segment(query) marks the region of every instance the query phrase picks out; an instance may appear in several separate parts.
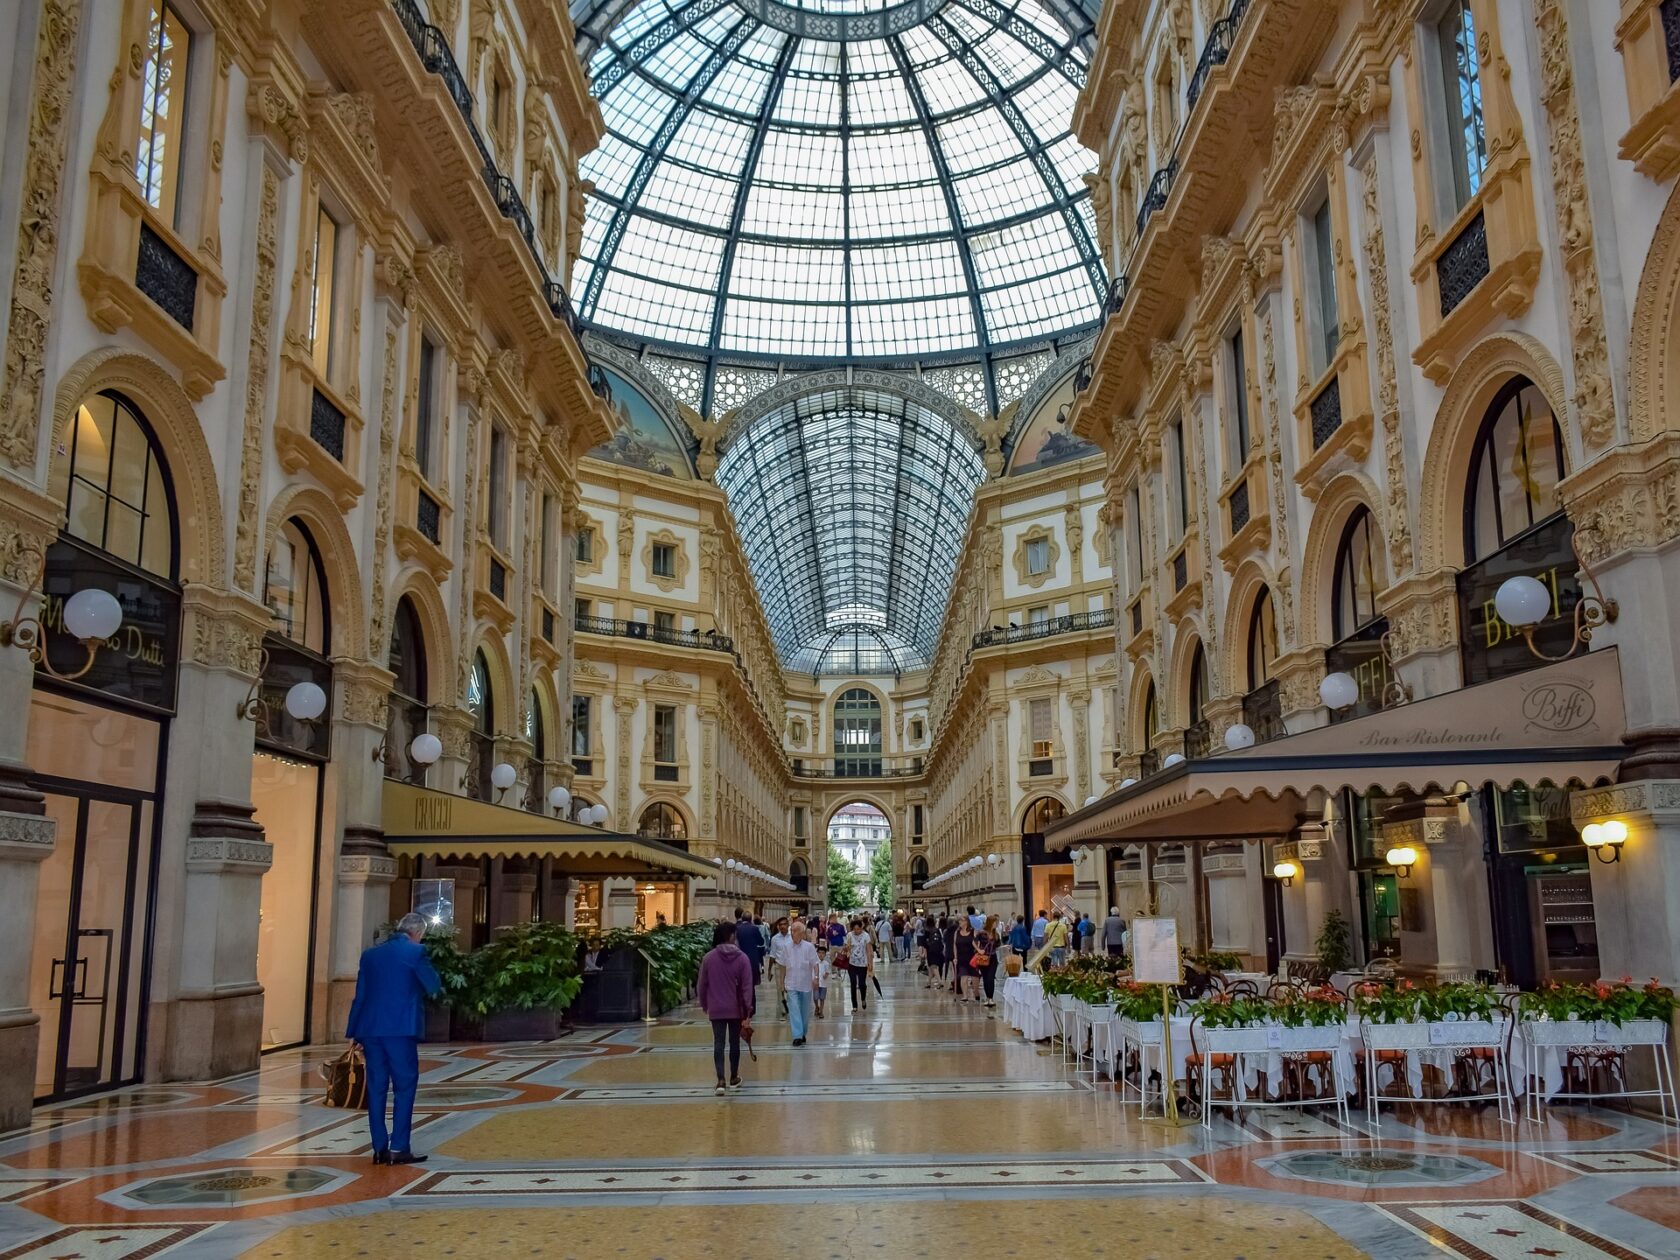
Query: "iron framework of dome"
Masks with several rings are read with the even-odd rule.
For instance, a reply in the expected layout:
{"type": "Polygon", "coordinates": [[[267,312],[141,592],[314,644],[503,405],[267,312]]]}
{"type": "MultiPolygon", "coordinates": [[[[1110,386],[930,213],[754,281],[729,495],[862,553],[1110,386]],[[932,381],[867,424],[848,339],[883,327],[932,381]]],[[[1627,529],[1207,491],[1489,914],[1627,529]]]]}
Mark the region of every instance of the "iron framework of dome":
{"type": "Polygon", "coordinates": [[[924,666],[931,659],[965,526],[985,471],[979,455],[946,420],[907,398],[882,391],[852,387],[807,393],[760,418],[723,454],[715,478],[729,498],[778,652],[789,669],[808,673],[895,674],[924,666]]]}
{"type": "Polygon", "coordinates": [[[842,362],[905,366],[957,361],[983,364],[987,411],[997,411],[993,356],[1086,334],[1099,322],[1106,283],[1085,176],[1096,161],[1068,132],[1076,95],[1085,79],[1093,0],[579,0],[572,11],[609,132],[581,169],[594,185],[571,289],[583,321],[601,335],[706,360],[701,414],[713,414],[718,362],[809,366],[842,362]]]}

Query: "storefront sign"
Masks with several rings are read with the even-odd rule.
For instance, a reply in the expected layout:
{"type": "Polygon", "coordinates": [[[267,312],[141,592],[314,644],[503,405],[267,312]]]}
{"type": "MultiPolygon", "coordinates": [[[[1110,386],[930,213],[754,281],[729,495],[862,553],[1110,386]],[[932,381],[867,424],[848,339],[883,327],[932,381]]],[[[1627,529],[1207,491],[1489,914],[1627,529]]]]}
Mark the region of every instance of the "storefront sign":
{"type": "Polygon", "coordinates": [[[81,589],[105,589],[117,598],[124,618],[118,632],[101,646],[90,669],[72,685],[113,698],[163,710],[174,709],[179,640],[180,600],[178,593],[156,580],[122,566],[70,540],[61,539],[48,548],[40,616],[46,657],[61,674],[74,674],[87,663],[87,649],[62,626],[64,601],[81,589]]]}
{"type": "Polygon", "coordinates": [[[1530,576],[1541,582],[1552,595],[1552,607],[1546,619],[1534,630],[1535,647],[1553,657],[1568,650],[1573,636],[1573,615],[1582,593],[1572,546],[1573,522],[1561,514],[1512,541],[1504,549],[1463,570],[1457,579],[1465,686],[1534,668],[1542,662],[1530,650],[1523,634],[1498,617],[1493,601],[1500,586],[1512,576],[1530,576]]]}
{"type": "Polygon", "coordinates": [[[1387,707],[1394,694],[1389,664],[1381,642],[1382,635],[1388,631],[1388,620],[1380,619],[1355,634],[1331,646],[1325,653],[1325,673],[1344,672],[1354,679],[1358,687],[1358,698],[1354,705],[1335,714],[1334,720],[1339,721],[1375,713],[1387,707]]]}
{"type": "Polygon", "coordinates": [[[1132,919],[1130,940],[1134,979],[1140,983],[1163,984],[1181,984],[1183,979],[1177,920],[1171,916],[1153,917],[1138,916],[1132,919]]]}

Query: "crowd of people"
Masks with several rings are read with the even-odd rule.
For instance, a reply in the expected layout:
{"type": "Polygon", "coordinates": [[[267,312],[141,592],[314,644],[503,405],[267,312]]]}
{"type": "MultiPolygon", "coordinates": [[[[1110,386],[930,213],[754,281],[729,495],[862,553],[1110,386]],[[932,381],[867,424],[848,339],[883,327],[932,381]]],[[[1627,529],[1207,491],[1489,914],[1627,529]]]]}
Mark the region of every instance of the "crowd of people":
{"type": "Polygon", "coordinates": [[[759,988],[767,982],[775,986],[775,1010],[788,1020],[794,1048],[805,1046],[813,1020],[828,1018],[831,986],[837,1015],[848,1000],[838,990],[848,988],[851,1013],[867,1012],[871,989],[880,996],[877,964],[915,962],[927,988],[952,994],[958,1004],[995,1009],[998,969],[1012,976],[1025,967],[1062,966],[1070,952],[1125,952],[1128,927],[1114,906],[1100,927],[1088,915],[1044,909],[1029,923],[1026,915],[981,914],[971,905],[961,915],[906,912],[813,915],[805,918],[783,916],[768,923],[737,908],[733,922],[720,922],[700,970],[697,998],[713,1029],[717,1095],[740,1089],[739,1065],[742,1041],[750,1045],[759,988]]]}

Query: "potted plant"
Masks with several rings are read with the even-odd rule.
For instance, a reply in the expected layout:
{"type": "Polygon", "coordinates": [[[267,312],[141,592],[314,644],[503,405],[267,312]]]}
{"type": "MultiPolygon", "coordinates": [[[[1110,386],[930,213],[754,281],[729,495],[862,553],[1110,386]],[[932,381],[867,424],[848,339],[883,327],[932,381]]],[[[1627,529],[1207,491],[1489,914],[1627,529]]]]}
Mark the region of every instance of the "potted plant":
{"type": "Polygon", "coordinates": [[[1550,982],[1534,992],[1522,994],[1519,1004],[1523,1035],[1532,1044],[1571,1044],[1594,1041],[1618,1044],[1661,1044],[1666,1038],[1676,1005],[1675,993],[1653,978],[1643,987],[1634,987],[1629,976],[1615,982],[1577,983],[1550,982]],[[1581,1030],[1581,1024],[1597,1025],[1592,1031],[1581,1030]]]}
{"type": "Polygon", "coordinates": [[[561,1018],[582,987],[578,958],[578,938],[561,924],[538,920],[509,927],[472,955],[473,973],[464,1009],[481,1021],[476,1031],[479,1040],[494,1041],[551,1039],[559,1034],[561,1018]]]}
{"type": "Polygon", "coordinates": [[[473,956],[459,949],[453,930],[438,928],[427,932],[420,942],[441,983],[440,995],[426,1002],[425,1042],[441,1042],[450,1040],[452,1035],[452,1015],[468,1001],[476,972],[473,956]]]}
{"type": "Polygon", "coordinates": [[[1327,913],[1315,943],[1317,962],[1327,975],[1345,970],[1351,961],[1348,922],[1339,910],[1333,909],[1327,913]]]}

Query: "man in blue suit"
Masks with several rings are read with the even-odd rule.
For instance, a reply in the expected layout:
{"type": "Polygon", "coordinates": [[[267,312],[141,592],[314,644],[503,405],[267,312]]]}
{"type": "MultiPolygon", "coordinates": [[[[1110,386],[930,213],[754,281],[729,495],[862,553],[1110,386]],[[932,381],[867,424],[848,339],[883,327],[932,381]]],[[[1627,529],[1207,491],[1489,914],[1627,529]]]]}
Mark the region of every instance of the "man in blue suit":
{"type": "Polygon", "coordinates": [[[424,999],[441,991],[441,983],[420,942],[426,930],[425,918],[410,912],[399,920],[393,933],[382,943],[367,950],[361,956],[354,1000],[349,1014],[347,1038],[362,1047],[367,1068],[366,1097],[375,1164],[407,1164],[423,1162],[427,1156],[414,1154],[410,1147],[412,1113],[418,1085],[418,1043],[424,1032],[424,999]],[[392,1124],[388,1134],[385,1116],[387,1090],[394,1092],[392,1124]]]}

